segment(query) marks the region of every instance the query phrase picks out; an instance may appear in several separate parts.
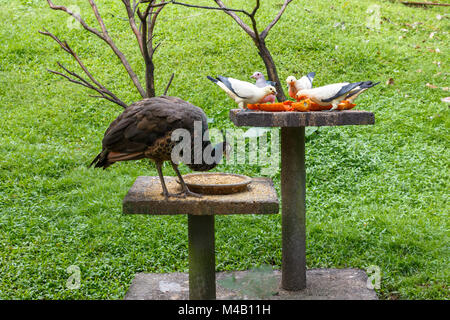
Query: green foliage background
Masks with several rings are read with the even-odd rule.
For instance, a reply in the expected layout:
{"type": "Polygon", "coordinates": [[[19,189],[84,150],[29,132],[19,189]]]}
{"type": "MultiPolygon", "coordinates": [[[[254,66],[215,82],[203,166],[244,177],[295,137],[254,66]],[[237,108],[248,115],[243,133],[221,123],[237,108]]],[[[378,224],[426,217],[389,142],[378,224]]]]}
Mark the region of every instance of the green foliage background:
{"type": "MultiPolygon", "coordinates": [[[[317,71],[315,86],[344,81],[375,80],[383,83],[359,98],[357,108],[375,112],[375,126],[321,128],[307,137],[307,268],[363,268],[376,264],[382,271],[381,289],[377,291],[381,299],[449,299],[449,204],[449,106],[440,100],[450,94],[440,88],[449,86],[449,10],[445,8],[420,9],[407,7],[397,2],[368,0],[306,1],[298,0],[293,2],[266,40],[276,61],[281,78],[317,71]],[[367,29],[368,8],[379,4],[382,20],[379,29],[367,29]],[[384,84],[390,78],[394,79],[394,85],[384,84]],[[427,82],[438,87],[429,89],[427,82]]],[[[36,33],[44,26],[68,42],[103,84],[129,104],[140,99],[118,60],[104,43],[80,29],[67,29],[67,14],[50,10],[45,1],[0,1],[0,299],[122,299],[136,272],[162,272],[187,271],[187,219],[183,216],[166,217],[124,216],[121,212],[121,201],[137,175],[156,175],[156,169],[146,161],[117,164],[105,171],[88,169],[87,166],[100,149],[102,136],[109,123],[121,112],[121,108],[108,102],[90,98],[87,91],[46,72],[46,68],[56,68],[57,60],[77,71],[76,63],[51,40],[36,33]],[[81,287],[77,290],[66,289],[67,269],[72,264],[81,268],[81,287]]],[[[243,79],[264,67],[249,37],[224,13],[170,6],[162,11],[155,39],[164,41],[156,56],[158,94],[162,93],[172,71],[177,75],[169,92],[203,108],[217,128],[234,128],[227,115],[233,104],[220,89],[210,83],[204,76],[222,74],[243,79]]],[[[217,270],[243,270],[268,264],[281,267],[281,216],[217,216],[216,229],[217,270]]],[[[98,0],[97,3],[112,36],[143,80],[143,64],[120,1],[98,0]]],[[[264,1],[258,17],[261,27],[269,23],[280,7],[281,0],[264,1]]],[[[222,166],[215,170],[258,176],[261,168],[253,165],[222,166]]],[[[89,24],[96,25],[87,1],[61,1],[56,4],[77,4],[89,24]]],[[[252,1],[228,0],[228,6],[251,9],[252,1]]],[[[279,190],[279,171],[272,176],[279,190]]],[[[174,175],[168,166],[164,173],[174,175]]]]}

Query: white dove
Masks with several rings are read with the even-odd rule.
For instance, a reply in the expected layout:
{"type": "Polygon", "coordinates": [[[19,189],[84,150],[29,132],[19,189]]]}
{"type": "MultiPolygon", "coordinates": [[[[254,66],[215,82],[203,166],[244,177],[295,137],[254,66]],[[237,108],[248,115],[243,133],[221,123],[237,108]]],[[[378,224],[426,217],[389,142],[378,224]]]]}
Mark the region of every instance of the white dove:
{"type": "MultiPolygon", "coordinates": [[[[276,82],[270,81],[265,79],[264,74],[260,72],[256,72],[250,77],[256,79],[256,81],[255,85],[258,87],[263,88],[261,87],[271,86],[275,87],[276,86],[276,82]]],[[[274,95],[269,95],[262,99],[259,103],[264,103],[268,102],[270,103],[274,103],[276,99],[276,96],[274,95]]]]}
{"type": "Polygon", "coordinates": [[[294,99],[298,91],[307,89],[311,89],[313,87],[312,85],[314,78],[316,74],[315,72],[311,72],[297,80],[294,76],[289,76],[286,80],[288,87],[288,92],[290,97],[294,99]]]}
{"type": "Polygon", "coordinates": [[[274,87],[276,86],[276,82],[266,80],[262,72],[256,72],[249,78],[253,78],[257,80],[256,81],[255,85],[258,87],[272,86],[274,87]]]}
{"type": "Polygon", "coordinates": [[[276,89],[272,86],[268,86],[260,88],[255,85],[251,83],[235,79],[222,76],[218,76],[217,78],[213,78],[207,75],[207,78],[218,85],[222,89],[227,93],[227,95],[237,103],[241,109],[246,109],[248,104],[254,104],[258,103],[266,97],[270,95],[277,95],[276,89]]]}
{"type": "Polygon", "coordinates": [[[324,86],[311,89],[300,90],[296,95],[296,99],[299,101],[308,99],[313,102],[321,106],[327,106],[332,105],[331,111],[337,109],[339,104],[340,103],[345,100],[352,102],[363,92],[368,89],[380,83],[381,82],[375,83],[371,81],[364,81],[366,82],[347,83],[349,82],[332,84],[324,86]]]}

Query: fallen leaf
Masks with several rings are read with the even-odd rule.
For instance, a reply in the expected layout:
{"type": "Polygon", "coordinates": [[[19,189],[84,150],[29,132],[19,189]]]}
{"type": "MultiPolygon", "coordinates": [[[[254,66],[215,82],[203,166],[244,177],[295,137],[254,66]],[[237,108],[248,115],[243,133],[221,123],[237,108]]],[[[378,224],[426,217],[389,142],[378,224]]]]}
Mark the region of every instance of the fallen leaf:
{"type": "Polygon", "coordinates": [[[393,85],[394,83],[394,79],[393,78],[389,78],[389,80],[387,80],[386,84],[389,85],[393,85]]]}
{"type": "Polygon", "coordinates": [[[439,88],[438,87],[429,83],[427,83],[426,86],[433,89],[439,88]]]}
{"type": "Polygon", "coordinates": [[[450,87],[442,87],[442,90],[446,91],[450,91],[450,87]]]}
{"type": "Polygon", "coordinates": [[[418,69],[417,71],[416,69],[416,72],[421,73],[422,71],[422,69],[418,69]]]}
{"type": "Polygon", "coordinates": [[[441,62],[439,61],[433,61],[433,64],[437,64],[438,68],[439,67],[441,66],[441,62]]]}

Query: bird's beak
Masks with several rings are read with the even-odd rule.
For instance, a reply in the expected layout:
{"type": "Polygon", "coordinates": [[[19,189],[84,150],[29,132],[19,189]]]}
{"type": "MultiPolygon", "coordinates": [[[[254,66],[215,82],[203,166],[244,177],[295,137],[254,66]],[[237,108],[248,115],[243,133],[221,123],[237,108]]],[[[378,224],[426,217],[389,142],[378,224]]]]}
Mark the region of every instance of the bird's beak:
{"type": "Polygon", "coordinates": [[[255,77],[257,76],[254,75],[250,76],[250,78],[257,78],[255,77]]]}

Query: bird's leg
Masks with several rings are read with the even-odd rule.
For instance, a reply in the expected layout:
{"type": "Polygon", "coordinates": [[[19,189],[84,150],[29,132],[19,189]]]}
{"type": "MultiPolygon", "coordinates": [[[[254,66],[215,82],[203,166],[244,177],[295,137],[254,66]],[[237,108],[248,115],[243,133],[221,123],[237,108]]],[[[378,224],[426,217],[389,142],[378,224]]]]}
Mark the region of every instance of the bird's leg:
{"type": "Polygon", "coordinates": [[[180,194],[184,195],[184,197],[189,196],[200,198],[203,196],[201,195],[190,191],[183,179],[181,173],[179,172],[178,167],[176,164],[171,161],[172,166],[178,177],[180,181],[180,183],[182,187],[182,191],[180,194]]]}
{"type": "Polygon", "coordinates": [[[162,171],[162,163],[160,162],[156,162],[156,166],[161,183],[161,185],[163,190],[162,194],[165,198],[165,200],[168,200],[169,197],[181,197],[177,194],[173,194],[169,193],[167,187],[165,183],[164,177],[162,171]]]}
{"type": "Polygon", "coordinates": [[[238,112],[247,112],[252,111],[254,110],[248,109],[247,104],[248,103],[242,102],[239,105],[239,107],[242,109],[238,112]]]}
{"type": "Polygon", "coordinates": [[[338,107],[338,103],[339,105],[338,101],[334,100],[333,102],[332,100],[332,108],[328,111],[333,111],[337,109],[338,107]]]}

